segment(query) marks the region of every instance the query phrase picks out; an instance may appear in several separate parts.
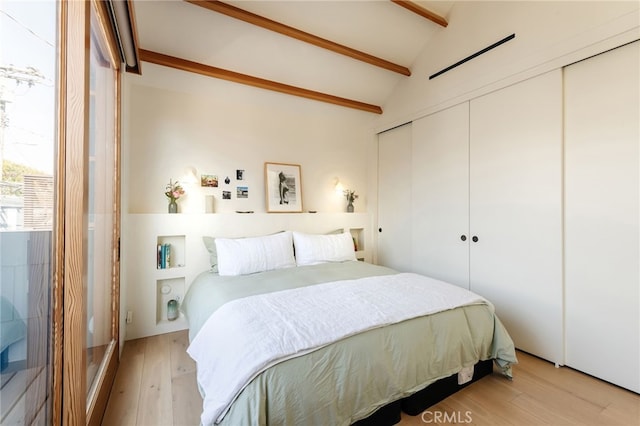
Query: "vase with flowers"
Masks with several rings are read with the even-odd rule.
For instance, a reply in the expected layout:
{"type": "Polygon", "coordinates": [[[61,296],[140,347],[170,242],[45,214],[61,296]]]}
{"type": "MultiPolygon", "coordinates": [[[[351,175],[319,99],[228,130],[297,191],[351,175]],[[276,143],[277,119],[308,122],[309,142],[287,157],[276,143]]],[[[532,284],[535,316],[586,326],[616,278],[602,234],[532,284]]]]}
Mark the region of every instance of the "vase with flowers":
{"type": "Polygon", "coordinates": [[[168,208],[168,213],[177,213],[178,211],[177,201],[185,192],[183,188],[178,181],[173,182],[170,178],[170,182],[167,185],[165,189],[165,194],[170,200],[168,208]]]}
{"type": "Polygon", "coordinates": [[[346,189],[345,191],[344,189],[344,194],[347,199],[348,203],[347,208],[347,212],[353,213],[354,211],[354,207],[353,203],[358,197],[354,190],[352,190],[346,189]]]}

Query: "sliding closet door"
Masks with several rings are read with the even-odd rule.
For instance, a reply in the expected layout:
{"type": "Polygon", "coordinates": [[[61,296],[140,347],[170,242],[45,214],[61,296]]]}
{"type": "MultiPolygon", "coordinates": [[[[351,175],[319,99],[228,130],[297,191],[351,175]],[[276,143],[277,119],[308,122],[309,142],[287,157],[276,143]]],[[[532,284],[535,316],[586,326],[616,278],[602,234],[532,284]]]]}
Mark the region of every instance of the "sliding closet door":
{"type": "Polygon", "coordinates": [[[378,231],[377,260],[378,264],[408,272],[411,268],[411,181],[411,124],[404,125],[382,133],[378,137],[379,162],[378,179],[378,231]]]}
{"type": "Polygon", "coordinates": [[[412,161],[412,197],[413,203],[412,260],[414,271],[464,287],[469,289],[469,102],[461,104],[420,119],[413,122],[412,161]]]}
{"type": "Polygon", "coordinates": [[[556,70],[470,101],[470,262],[471,290],[487,298],[495,304],[497,313],[514,339],[516,347],[554,362],[563,363],[562,272],[562,72],[556,70]]]}
{"type": "Polygon", "coordinates": [[[565,253],[566,271],[566,363],[570,366],[640,393],[640,171],[640,133],[639,128],[640,106],[640,41],[631,44],[572,65],[565,69],[566,155],[565,253]]]}

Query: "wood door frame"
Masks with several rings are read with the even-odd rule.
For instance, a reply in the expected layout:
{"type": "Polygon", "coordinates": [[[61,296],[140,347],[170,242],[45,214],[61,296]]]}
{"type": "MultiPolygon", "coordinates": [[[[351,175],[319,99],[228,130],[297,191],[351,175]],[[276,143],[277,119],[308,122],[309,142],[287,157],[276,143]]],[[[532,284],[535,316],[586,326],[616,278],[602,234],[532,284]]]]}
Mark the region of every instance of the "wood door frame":
{"type": "Polygon", "coordinates": [[[52,424],[100,424],[117,368],[119,354],[119,272],[120,200],[120,120],[121,68],[115,50],[113,33],[104,3],[94,0],[90,2],[67,0],[59,3],[58,58],[58,123],[57,137],[58,153],[56,166],[55,231],[54,253],[52,351],[52,383],[53,389],[52,424]],[[111,251],[114,260],[111,272],[112,307],[111,318],[111,343],[105,356],[106,360],[99,371],[97,391],[88,400],[86,377],[86,321],[87,303],[85,291],[87,276],[86,258],[88,249],[88,197],[89,89],[91,18],[91,7],[96,11],[103,34],[109,47],[115,76],[114,141],[114,166],[113,243],[111,251]]]}
{"type": "MultiPolygon", "coordinates": [[[[63,1],[58,3],[58,31],[57,35],[58,43],[57,49],[58,93],[58,107],[56,133],[56,139],[58,150],[55,167],[54,226],[53,268],[52,321],[51,339],[52,353],[52,409],[51,418],[53,426],[62,424],[63,354],[63,327],[64,277],[65,273],[64,266],[65,229],[63,219],[65,210],[66,150],[67,92],[67,77],[66,73],[68,53],[68,45],[66,41],[69,31],[70,19],[69,2],[63,1]]],[[[79,14],[74,9],[73,14],[79,14]]]]}
{"type": "Polygon", "coordinates": [[[83,289],[87,273],[84,261],[87,251],[86,226],[88,222],[86,196],[88,171],[85,154],[88,149],[88,116],[85,109],[88,104],[89,84],[89,39],[90,23],[87,3],[71,1],[62,2],[61,19],[62,23],[60,67],[61,90],[60,95],[61,115],[65,118],[58,123],[61,128],[60,153],[61,169],[59,175],[63,212],[57,221],[62,230],[62,247],[57,252],[62,272],[59,290],[62,298],[62,304],[53,308],[61,317],[61,333],[60,374],[59,387],[55,393],[61,392],[59,420],[53,424],[86,424],[86,418],[86,324],[86,302],[83,289]]]}

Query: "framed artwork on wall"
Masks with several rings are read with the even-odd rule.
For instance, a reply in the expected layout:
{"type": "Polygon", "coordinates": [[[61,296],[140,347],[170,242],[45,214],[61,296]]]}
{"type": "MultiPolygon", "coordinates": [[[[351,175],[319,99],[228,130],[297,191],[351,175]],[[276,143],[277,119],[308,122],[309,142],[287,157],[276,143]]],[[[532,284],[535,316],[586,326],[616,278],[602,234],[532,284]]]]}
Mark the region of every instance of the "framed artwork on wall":
{"type": "Polygon", "coordinates": [[[293,164],[275,163],[265,162],[265,178],[266,202],[267,212],[302,212],[302,195],[301,166],[293,164]]]}
{"type": "Polygon", "coordinates": [[[204,187],[218,187],[218,179],[217,175],[206,174],[202,174],[201,177],[201,186],[204,187]]]}

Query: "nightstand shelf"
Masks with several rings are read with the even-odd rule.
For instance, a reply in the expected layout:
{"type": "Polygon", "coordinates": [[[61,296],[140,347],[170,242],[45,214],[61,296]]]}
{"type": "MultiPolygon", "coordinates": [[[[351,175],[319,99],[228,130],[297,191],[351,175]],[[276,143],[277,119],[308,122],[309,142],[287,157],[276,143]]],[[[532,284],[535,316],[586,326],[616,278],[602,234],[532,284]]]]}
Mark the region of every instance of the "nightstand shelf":
{"type": "Polygon", "coordinates": [[[156,324],[166,323],[172,323],[177,320],[169,321],[168,318],[168,309],[167,305],[170,300],[176,300],[179,306],[184,298],[185,290],[185,277],[178,277],[174,278],[160,279],[156,281],[156,324]]]}

